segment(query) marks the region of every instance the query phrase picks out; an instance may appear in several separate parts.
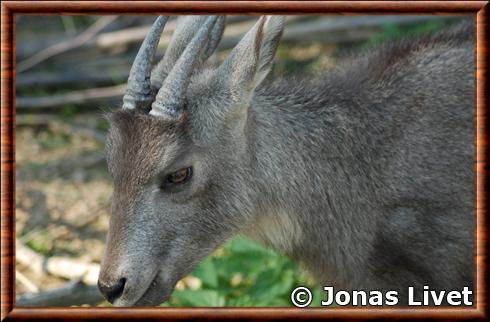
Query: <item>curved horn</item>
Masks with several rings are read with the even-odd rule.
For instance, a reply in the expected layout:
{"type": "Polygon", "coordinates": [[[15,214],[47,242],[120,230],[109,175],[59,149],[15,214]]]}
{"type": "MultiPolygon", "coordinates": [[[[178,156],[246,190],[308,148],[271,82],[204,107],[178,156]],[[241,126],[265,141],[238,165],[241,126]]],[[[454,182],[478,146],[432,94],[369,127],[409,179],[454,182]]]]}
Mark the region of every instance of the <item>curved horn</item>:
{"type": "Polygon", "coordinates": [[[207,38],[212,28],[217,20],[216,16],[209,17],[193,38],[177,61],[165,80],[157,95],[150,112],[151,115],[165,117],[171,119],[178,119],[182,113],[182,106],[183,96],[186,89],[195,64],[199,59],[201,52],[205,46],[207,38]]]}
{"type": "MultiPolygon", "coordinates": [[[[166,77],[195,34],[207,19],[207,16],[184,16],[178,18],[176,28],[173,33],[171,40],[167,48],[164,56],[158,64],[153,70],[151,74],[151,84],[153,89],[160,89],[166,77]]],[[[200,62],[203,62],[212,55],[221,40],[225,26],[225,16],[219,16],[212,30],[204,52],[199,59],[200,62]]]]}
{"type": "Polygon", "coordinates": [[[164,56],[151,73],[151,84],[153,88],[157,90],[161,88],[164,80],[193,37],[202,25],[206,19],[206,16],[182,16],[177,19],[177,23],[171,39],[164,56]]]}
{"type": "Polygon", "coordinates": [[[211,34],[209,38],[209,41],[205,49],[200,61],[204,61],[212,55],[216,49],[223,35],[223,34],[225,27],[225,21],[226,17],[224,16],[219,16],[212,30],[211,34]]]}
{"type": "Polygon", "coordinates": [[[137,54],[130,71],[127,89],[123,97],[123,109],[133,109],[151,101],[150,74],[154,55],[157,47],[164,27],[168,19],[166,16],[159,16],[154,23],[144,40],[137,54]]]}

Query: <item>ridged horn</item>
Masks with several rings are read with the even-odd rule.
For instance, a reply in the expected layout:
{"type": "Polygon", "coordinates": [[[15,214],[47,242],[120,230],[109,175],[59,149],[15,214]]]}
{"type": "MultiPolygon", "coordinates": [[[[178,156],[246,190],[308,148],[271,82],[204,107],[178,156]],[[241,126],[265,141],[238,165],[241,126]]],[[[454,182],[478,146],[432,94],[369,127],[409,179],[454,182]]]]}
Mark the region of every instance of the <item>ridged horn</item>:
{"type": "MultiPolygon", "coordinates": [[[[160,89],[166,77],[175,64],[178,59],[185,49],[189,42],[206,20],[208,16],[184,16],[178,18],[176,27],[173,33],[172,38],[167,48],[164,56],[151,73],[151,85],[153,89],[160,89]]],[[[225,26],[225,16],[219,16],[212,30],[205,49],[199,60],[201,63],[212,55],[221,40],[225,26]]]]}
{"type": "Polygon", "coordinates": [[[205,22],[199,30],[194,36],[167,76],[162,86],[159,90],[153,103],[150,113],[152,115],[172,119],[178,119],[182,115],[183,109],[183,101],[185,92],[196,63],[201,55],[201,52],[207,44],[207,39],[213,27],[217,20],[217,16],[210,16],[205,22]]]}
{"type": "Polygon", "coordinates": [[[225,23],[226,17],[224,16],[219,16],[211,32],[208,43],[201,58],[202,63],[203,62],[213,54],[222,38],[225,27],[225,23]]]}
{"type": "Polygon", "coordinates": [[[166,49],[164,57],[161,60],[156,66],[151,73],[151,84],[153,88],[157,90],[161,88],[166,77],[193,37],[206,20],[206,16],[182,16],[177,19],[176,26],[171,39],[166,49]]]}
{"type": "Polygon", "coordinates": [[[151,91],[150,77],[153,60],[162,32],[169,17],[163,16],[159,16],[154,23],[144,40],[137,54],[130,71],[127,84],[127,89],[123,97],[123,109],[133,109],[147,104],[152,100],[151,91]]]}

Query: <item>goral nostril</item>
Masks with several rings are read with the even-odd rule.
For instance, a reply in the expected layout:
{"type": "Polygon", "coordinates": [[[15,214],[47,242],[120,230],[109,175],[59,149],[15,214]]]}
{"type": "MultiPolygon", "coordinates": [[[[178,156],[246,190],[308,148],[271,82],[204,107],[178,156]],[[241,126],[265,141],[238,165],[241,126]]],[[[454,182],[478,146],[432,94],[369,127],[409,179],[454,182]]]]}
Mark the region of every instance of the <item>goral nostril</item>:
{"type": "Polygon", "coordinates": [[[125,286],[126,280],[126,278],[121,278],[116,284],[107,286],[102,284],[99,279],[98,284],[99,289],[106,299],[111,303],[112,303],[119,297],[120,297],[123,292],[125,286]]]}

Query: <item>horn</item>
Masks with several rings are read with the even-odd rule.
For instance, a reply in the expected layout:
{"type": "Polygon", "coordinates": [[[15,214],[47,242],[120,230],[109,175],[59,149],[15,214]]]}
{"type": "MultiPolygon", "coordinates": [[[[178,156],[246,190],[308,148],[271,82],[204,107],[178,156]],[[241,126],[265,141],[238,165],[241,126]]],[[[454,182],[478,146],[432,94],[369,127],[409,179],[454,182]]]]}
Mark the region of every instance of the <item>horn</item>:
{"type": "Polygon", "coordinates": [[[223,34],[225,27],[225,21],[226,17],[224,16],[219,16],[212,30],[210,35],[208,44],[204,51],[204,53],[201,58],[202,63],[204,61],[212,55],[218,46],[219,43],[223,35],[223,34]]]}
{"type": "Polygon", "coordinates": [[[159,90],[153,103],[150,115],[159,116],[171,119],[178,119],[182,114],[184,94],[189,82],[194,66],[199,59],[200,55],[206,44],[210,32],[217,20],[217,16],[212,16],[207,19],[203,25],[195,35],[191,41],[177,61],[165,80],[162,86],[159,90]]]}
{"type": "MultiPolygon", "coordinates": [[[[176,28],[172,34],[172,38],[167,48],[164,56],[151,73],[151,81],[152,89],[157,90],[161,88],[164,80],[190,41],[195,34],[207,19],[207,16],[184,16],[178,18],[176,28]]],[[[200,63],[204,61],[212,55],[221,40],[225,26],[225,16],[220,16],[214,26],[203,54],[199,59],[200,63]]]]}
{"type": "Polygon", "coordinates": [[[150,76],[153,59],[164,27],[168,19],[166,16],[159,16],[154,23],[144,40],[138,52],[131,68],[130,73],[128,78],[127,89],[123,97],[123,109],[133,109],[137,107],[142,106],[152,100],[150,82],[150,76]]]}
{"type": "Polygon", "coordinates": [[[152,88],[157,90],[161,88],[164,80],[192,38],[202,25],[206,19],[206,16],[182,16],[177,19],[177,24],[164,56],[151,73],[151,82],[152,88]]]}

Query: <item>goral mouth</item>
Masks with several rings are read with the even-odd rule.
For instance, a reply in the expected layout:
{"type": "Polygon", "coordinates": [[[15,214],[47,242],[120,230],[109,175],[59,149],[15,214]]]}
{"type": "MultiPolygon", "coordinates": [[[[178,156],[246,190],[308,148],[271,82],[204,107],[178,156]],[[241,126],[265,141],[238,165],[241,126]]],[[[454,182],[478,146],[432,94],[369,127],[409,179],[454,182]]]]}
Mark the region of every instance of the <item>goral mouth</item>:
{"type": "Polygon", "coordinates": [[[174,288],[174,286],[165,287],[160,279],[160,271],[158,271],[146,290],[141,297],[137,300],[133,306],[157,306],[164,302],[168,300],[174,288]]]}

